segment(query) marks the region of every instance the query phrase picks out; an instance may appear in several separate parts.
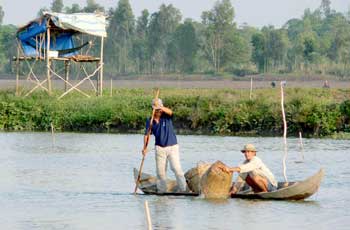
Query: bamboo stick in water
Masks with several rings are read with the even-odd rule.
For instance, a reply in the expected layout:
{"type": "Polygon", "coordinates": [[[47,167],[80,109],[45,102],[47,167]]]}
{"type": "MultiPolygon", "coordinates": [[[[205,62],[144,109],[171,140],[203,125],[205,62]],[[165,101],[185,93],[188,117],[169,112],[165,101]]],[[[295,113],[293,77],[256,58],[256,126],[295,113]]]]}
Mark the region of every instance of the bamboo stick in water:
{"type": "Polygon", "coordinates": [[[285,114],[284,105],[284,90],[283,90],[285,83],[283,80],[280,84],[281,90],[281,106],[282,110],[283,124],[284,128],[283,135],[284,151],[283,164],[283,173],[285,181],[285,182],[289,182],[288,181],[286,173],[286,161],[288,153],[287,152],[287,126],[285,114]]]}
{"type": "Polygon", "coordinates": [[[252,92],[253,84],[253,80],[251,76],[250,89],[250,101],[252,98],[252,92]]]}
{"type": "Polygon", "coordinates": [[[299,134],[299,140],[300,152],[302,157],[302,161],[300,162],[304,162],[304,149],[302,137],[302,133],[300,131],[299,134]]]}
{"type": "Polygon", "coordinates": [[[54,147],[55,146],[55,142],[54,127],[52,121],[50,124],[51,128],[52,142],[52,146],[54,147]]]}
{"type": "Polygon", "coordinates": [[[110,97],[112,97],[113,93],[113,80],[111,77],[110,82],[110,97]]]}
{"type": "Polygon", "coordinates": [[[148,230],[152,230],[152,224],[150,214],[148,203],[147,199],[144,203],[146,215],[147,223],[147,228],[148,230]]]}

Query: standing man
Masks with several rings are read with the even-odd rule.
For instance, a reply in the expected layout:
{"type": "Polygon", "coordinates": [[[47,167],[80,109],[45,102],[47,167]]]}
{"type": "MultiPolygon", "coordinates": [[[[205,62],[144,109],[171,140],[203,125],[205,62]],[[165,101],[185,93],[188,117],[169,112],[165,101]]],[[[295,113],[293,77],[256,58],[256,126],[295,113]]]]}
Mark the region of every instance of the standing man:
{"type": "Polygon", "coordinates": [[[229,173],[238,172],[239,174],[237,181],[232,187],[231,194],[235,194],[242,186],[244,181],[252,188],[255,193],[264,192],[271,192],[277,190],[277,182],[274,177],[274,176],[265,164],[264,164],[260,158],[256,156],[256,150],[253,144],[246,144],[241,151],[244,155],[246,160],[240,165],[236,167],[230,167],[224,166],[220,169],[229,173]]]}
{"type": "MultiPolygon", "coordinates": [[[[152,107],[155,111],[154,116],[153,123],[151,127],[151,134],[155,135],[156,159],[157,183],[157,188],[158,192],[167,192],[166,179],[166,174],[167,164],[169,160],[171,170],[174,172],[180,192],[184,192],[186,189],[186,183],[182,169],[180,164],[179,151],[179,147],[175,133],[172,121],[173,112],[170,108],[164,107],[161,99],[154,99],[152,102],[152,107]]],[[[144,139],[144,146],[142,152],[143,156],[147,154],[147,133],[150,126],[150,119],[147,119],[145,132],[144,139]]]]}

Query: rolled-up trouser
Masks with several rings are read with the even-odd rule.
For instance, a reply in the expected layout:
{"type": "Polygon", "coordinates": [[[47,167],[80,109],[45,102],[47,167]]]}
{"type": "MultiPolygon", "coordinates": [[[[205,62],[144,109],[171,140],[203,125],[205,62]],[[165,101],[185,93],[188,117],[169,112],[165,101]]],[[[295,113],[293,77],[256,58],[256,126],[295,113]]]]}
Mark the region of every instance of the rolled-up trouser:
{"type": "Polygon", "coordinates": [[[184,174],[181,167],[179,156],[179,146],[177,143],[176,145],[163,147],[159,146],[156,146],[156,151],[155,158],[156,156],[157,181],[157,190],[160,192],[166,192],[167,190],[166,182],[167,176],[166,178],[167,161],[169,161],[171,169],[174,173],[175,174],[177,183],[181,192],[186,190],[186,182],[184,176],[184,174]]]}

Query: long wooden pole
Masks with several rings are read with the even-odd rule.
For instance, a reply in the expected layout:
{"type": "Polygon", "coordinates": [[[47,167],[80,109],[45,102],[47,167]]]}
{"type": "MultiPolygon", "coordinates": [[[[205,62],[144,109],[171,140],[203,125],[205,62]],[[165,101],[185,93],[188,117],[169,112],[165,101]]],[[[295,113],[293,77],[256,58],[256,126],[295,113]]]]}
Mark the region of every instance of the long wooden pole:
{"type": "Polygon", "coordinates": [[[285,82],[281,82],[280,84],[281,90],[281,104],[283,120],[284,131],[283,134],[284,152],[283,163],[283,173],[285,181],[285,182],[289,182],[288,181],[286,174],[286,167],[287,149],[287,126],[285,114],[284,105],[284,93],[283,89],[285,82]]]}
{"type": "Polygon", "coordinates": [[[16,96],[19,96],[19,80],[20,64],[19,57],[20,53],[20,49],[19,47],[20,45],[18,39],[17,42],[17,52],[16,67],[16,96]]]}
{"type": "Polygon", "coordinates": [[[66,92],[68,90],[68,86],[67,82],[69,81],[69,73],[70,61],[64,61],[65,67],[65,84],[64,91],[66,92]]]}
{"type": "Polygon", "coordinates": [[[100,85],[99,89],[100,91],[100,96],[104,95],[103,94],[103,67],[104,63],[103,61],[104,45],[104,39],[105,38],[101,37],[101,43],[100,58],[100,63],[101,67],[100,72],[100,83],[99,81],[100,85]]]}
{"type": "MultiPolygon", "coordinates": [[[[154,117],[155,112],[155,108],[153,108],[152,113],[152,114],[148,130],[147,129],[146,140],[145,147],[147,148],[149,141],[152,128],[154,117]]],[[[135,187],[134,192],[134,194],[136,194],[138,186],[141,176],[142,171],[145,158],[145,157],[144,153],[143,155],[140,166],[139,171],[138,177],[137,178],[135,187]]],[[[158,99],[159,95],[159,89],[157,89],[155,97],[155,102],[158,99]]]]}
{"type": "Polygon", "coordinates": [[[47,74],[48,88],[48,92],[50,96],[51,94],[51,85],[50,68],[50,54],[49,56],[50,52],[50,32],[49,21],[48,23],[47,34],[47,38],[46,51],[47,49],[46,56],[46,63],[47,61],[46,66],[47,74]]]}

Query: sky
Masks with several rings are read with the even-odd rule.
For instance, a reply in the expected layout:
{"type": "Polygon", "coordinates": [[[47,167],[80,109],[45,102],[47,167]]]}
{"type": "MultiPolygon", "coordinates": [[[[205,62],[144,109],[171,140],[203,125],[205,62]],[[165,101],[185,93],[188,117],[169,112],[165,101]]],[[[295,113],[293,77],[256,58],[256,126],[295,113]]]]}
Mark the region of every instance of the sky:
{"type": "MultiPolygon", "coordinates": [[[[251,26],[258,27],[269,25],[273,25],[276,27],[280,27],[292,18],[300,18],[306,8],[315,9],[319,7],[321,0],[230,0],[235,10],[235,21],[239,25],[246,23],[251,26]]],[[[203,11],[209,11],[217,0],[129,0],[135,16],[137,17],[143,9],[148,9],[150,13],[158,11],[159,7],[162,3],[167,4],[171,4],[180,10],[184,18],[191,18],[200,22],[200,17],[203,11]]],[[[0,0],[0,5],[2,6],[5,13],[3,24],[13,24],[18,26],[23,25],[35,18],[39,9],[43,7],[50,7],[52,0],[0,0]]],[[[337,11],[345,13],[350,9],[350,0],[331,0],[331,7],[337,11]]],[[[95,2],[103,6],[107,9],[111,7],[115,8],[118,4],[118,0],[95,0],[95,2]]],[[[77,3],[82,7],[86,5],[86,0],[64,0],[64,5],[69,7],[73,3],[77,3]]]]}

